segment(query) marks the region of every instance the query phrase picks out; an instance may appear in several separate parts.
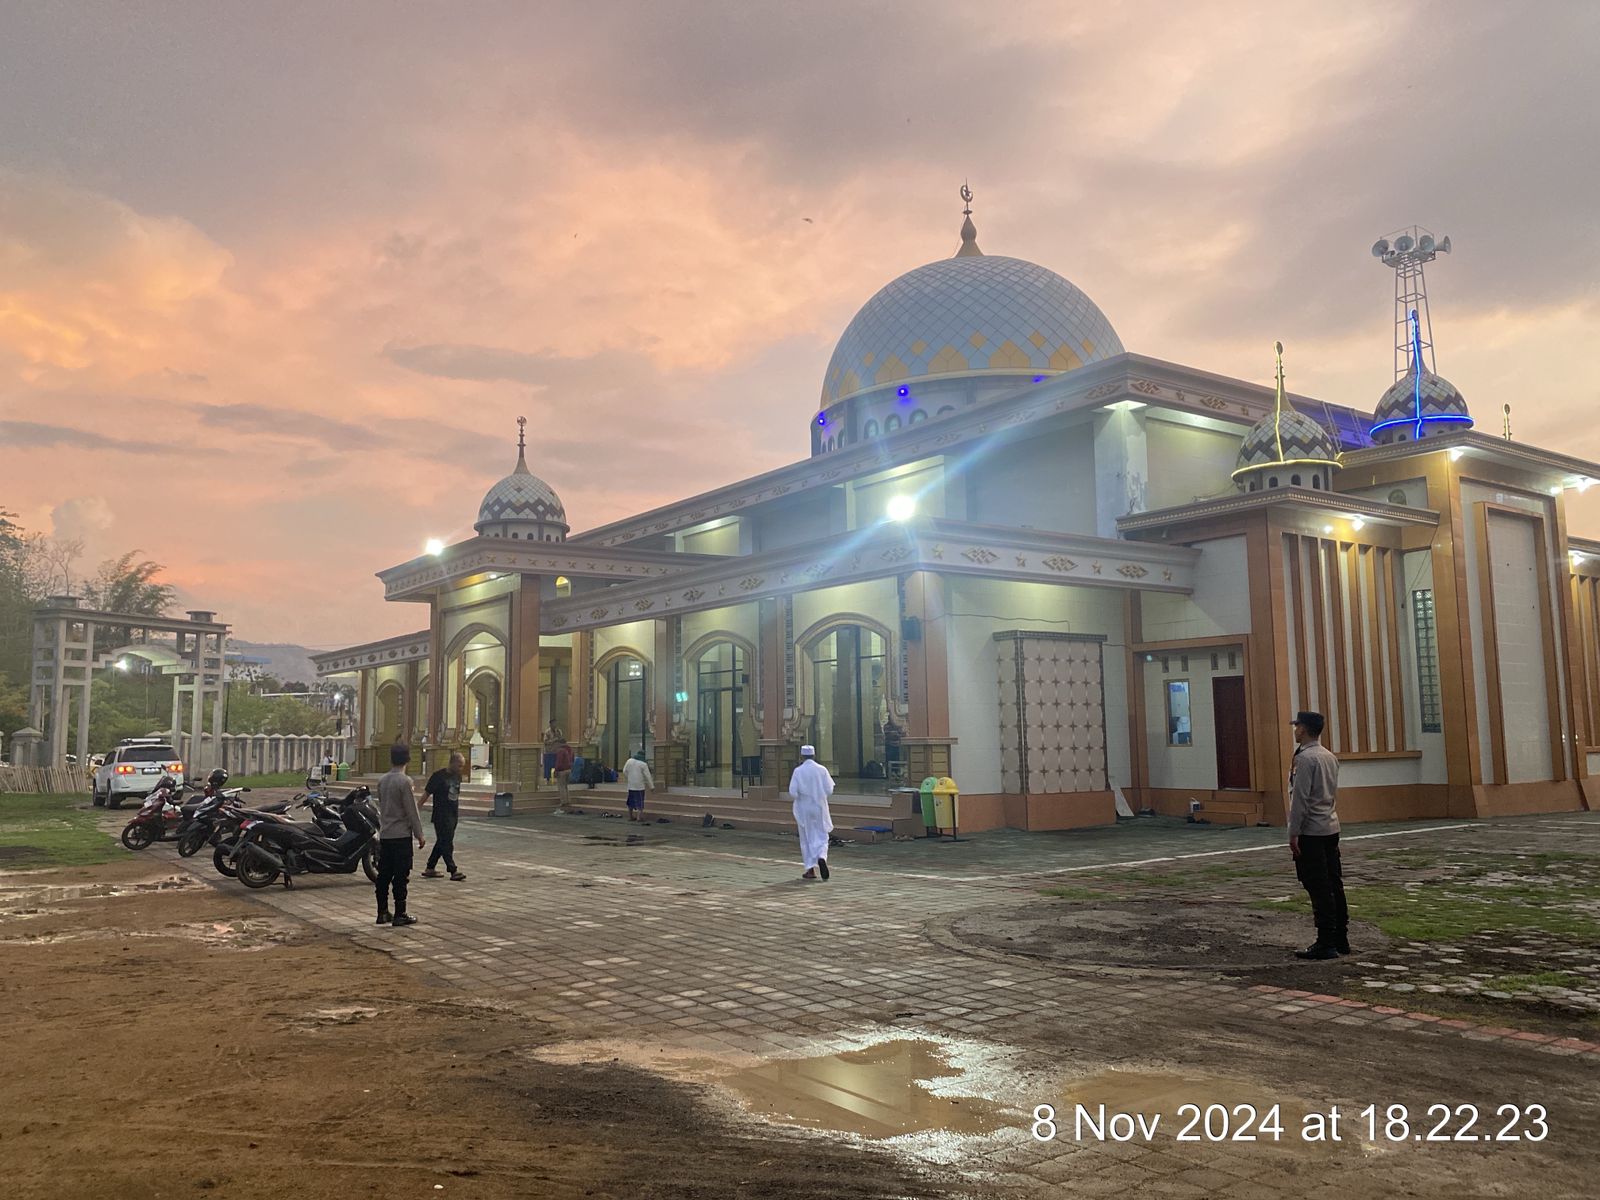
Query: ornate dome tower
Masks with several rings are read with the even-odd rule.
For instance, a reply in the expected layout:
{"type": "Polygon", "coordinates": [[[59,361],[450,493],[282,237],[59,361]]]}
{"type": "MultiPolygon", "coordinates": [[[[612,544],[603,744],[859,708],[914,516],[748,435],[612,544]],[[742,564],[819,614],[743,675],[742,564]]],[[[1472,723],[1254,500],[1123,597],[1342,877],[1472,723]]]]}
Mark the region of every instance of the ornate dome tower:
{"type": "Polygon", "coordinates": [[[570,529],[561,502],[551,486],[531,473],[525,461],[525,417],[519,417],[518,459],[513,472],[495,484],[484,496],[474,528],[480,536],[539,542],[564,542],[570,529]]]}
{"type": "Polygon", "coordinates": [[[1333,473],[1339,469],[1338,452],[1334,439],[1324,428],[1286,404],[1281,342],[1275,344],[1277,359],[1276,397],[1274,412],[1253,425],[1243,440],[1232,477],[1240,491],[1252,492],[1288,487],[1306,487],[1316,490],[1331,490],[1333,473]]]}
{"type": "Polygon", "coordinates": [[[971,190],[963,187],[962,198],[967,201],[957,254],[911,270],[883,287],[861,307],[839,338],[824,377],[818,409],[812,415],[814,449],[827,450],[845,443],[872,439],[985,399],[988,392],[1009,390],[1124,353],[1123,344],[1103,313],[1081,289],[1054,271],[1022,259],[983,254],[970,211],[971,190]]]}
{"type": "Polygon", "coordinates": [[[1378,403],[1370,433],[1375,443],[1382,444],[1422,440],[1440,433],[1470,429],[1473,423],[1465,401],[1458,389],[1443,377],[1425,368],[1418,311],[1410,312],[1412,346],[1410,371],[1389,387],[1378,403]]]}

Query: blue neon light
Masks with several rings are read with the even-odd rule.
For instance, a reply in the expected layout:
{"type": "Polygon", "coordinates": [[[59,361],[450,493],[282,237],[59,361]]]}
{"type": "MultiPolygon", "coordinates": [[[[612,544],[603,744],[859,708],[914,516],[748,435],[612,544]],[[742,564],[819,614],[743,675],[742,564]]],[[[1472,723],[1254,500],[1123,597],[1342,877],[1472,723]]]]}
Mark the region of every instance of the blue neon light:
{"type": "Polygon", "coordinates": [[[909,393],[909,388],[906,386],[901,386],[896,390],[899,397],[906,397],[909,393]]]}
{"type": "Polygon", "coordinates": [[[1413,426],[1413,440],[1422,440],[1425,423],[1434,422],[1460,423],[1471,427],[1473,421],[1469,414],[1424,414],[1422,410],[1422,383],[1423,371],[1419,313],[1414,308],[1410,313],[1412,364],[1413,376],[1413,414],[1407,417],[1388,420],[1375,425],[1369,429],[1369,437],[1387,428],[1403,425],[1413,426]]]}
{"type": "Polygon", "coordinates": [[[1449,422],[1472,424],[1473,420],[1470,416],[1455,414],[1430,414],[1422,416],[1420,420],[1411,416],[1389,420],[1373,426],[1369,432],[1374,435],[1386,428],[1403,425],[1416,427],[1416,436],[1421,437],[1421,428],[1424,423],[1449,422]]]}
{"type": "Polygon", "coordinates": [[[1032,382],[1036,384],[1044,381],[1047,377],[1043,375],[1040,375],[1033,377],[1032,382]]]}
{"type": "Polygon", "coordinates": [[[819,426],[825,427],[827,423],[826,414],[824,413],[819,413],[816,419],[819,426]]]}

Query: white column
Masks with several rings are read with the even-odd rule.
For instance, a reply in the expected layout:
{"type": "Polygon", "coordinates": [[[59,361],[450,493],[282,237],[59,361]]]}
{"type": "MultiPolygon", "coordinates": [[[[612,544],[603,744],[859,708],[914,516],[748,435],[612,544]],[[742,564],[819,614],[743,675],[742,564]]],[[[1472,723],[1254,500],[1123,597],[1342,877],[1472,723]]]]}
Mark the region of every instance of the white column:
{"type": "Polygon", "coordinates": [[[1144,414],[1142,410],[1119,409],[1095,414],[1094,441],[1096,535],[1112,539],[1118,536],[1116,518],[1146,509],[1149,473],[1144,414]]]}

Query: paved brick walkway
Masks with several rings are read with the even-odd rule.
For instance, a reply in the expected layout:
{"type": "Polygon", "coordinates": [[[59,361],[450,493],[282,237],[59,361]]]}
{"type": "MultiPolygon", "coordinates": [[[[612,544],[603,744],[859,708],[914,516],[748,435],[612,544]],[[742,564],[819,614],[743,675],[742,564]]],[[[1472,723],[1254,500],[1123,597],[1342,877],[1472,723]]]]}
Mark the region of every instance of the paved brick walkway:
{"type": "MultiPolygon", "coordinates": [[[[706,1053],[785,1057],[880,1034],[885,1026],[1021,1049],[1042,1080],[1069,1063],[1181,1059],[1184,1050],[1155,1036],[1219,1022],[1293,1040],[1327,1033],[1334,1022],[1351,1038],[1403,1036],[1455,1055],[1492,1043],[1528,1077],[1600,1063],[1600,1047],[1588,1041],[1476,1025],[1301,989],[1248,986],[1196,975],[1065,972],[1058,964],[966,953],[929,941],[927,924],[979,905],[1048,903],[1037,890],[1087,876],[1165,877],[1225,861],[1281,868],[1278,894],[1295,888],[1279,830],[1201,828],[1144,820],[1109,829],[1054,835],[992,834],[958,844],[917,841],[837,849],[831,884],[801,884],[791,843],[777,836],[575,817],[465,820],[456,841],[466,883],[412,878],[412,907],[421,923],[402,932],[372,925],[372,892],[363,877],[314,878],[257,893],[267,903],[405,960],[466,992],[517,1002],[564,1037],[649,1040],[706,1053]]],[[[1147,1195],[1282,1195],[1263,1180],[1276,1160],[1226,1147],[1037,1144],[1028,1138],[1026,1115],[1015,1131],[973,1150],[995,1188],[1047,1195],[1068,1169],[1085,1195],[1145,1180],[1147,1195]]],[[[1600,814],[1496,822],[1369,826],[1346,831],[1346,853],[1357,862],[1365,846],[1582,844],[1600,854],[1600,814]]],[[[1332,1078],[1312,1102],[1386,1100],[1345,1090],[1332,1078]]],[[[1473,1151],[1459,1151],[1452,1162],[1464,1167],[1473,1151]]],[[[1228,880],[1219,893],[1251,883],[1228,880]]],[[[1432,1163],[1429,1178],[1448,1182],[1432,1163]]]]}

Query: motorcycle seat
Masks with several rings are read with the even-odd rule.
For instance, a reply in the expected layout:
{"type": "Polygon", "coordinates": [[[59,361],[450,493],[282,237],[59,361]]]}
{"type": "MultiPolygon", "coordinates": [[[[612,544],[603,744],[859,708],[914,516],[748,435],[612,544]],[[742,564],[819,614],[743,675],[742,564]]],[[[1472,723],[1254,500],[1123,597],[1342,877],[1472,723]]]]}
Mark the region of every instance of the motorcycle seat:
{"type": "Polygon", "coordinates": [[[280,801],[270,804],[258,806],[256,810],[261,812],[275,814],[282,814],[288,811],[288,801],[280,801]]]}

